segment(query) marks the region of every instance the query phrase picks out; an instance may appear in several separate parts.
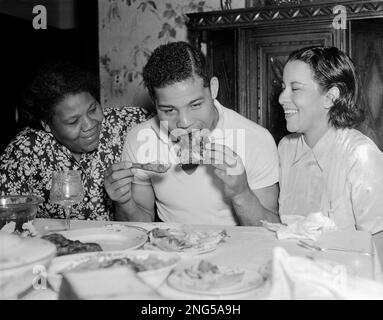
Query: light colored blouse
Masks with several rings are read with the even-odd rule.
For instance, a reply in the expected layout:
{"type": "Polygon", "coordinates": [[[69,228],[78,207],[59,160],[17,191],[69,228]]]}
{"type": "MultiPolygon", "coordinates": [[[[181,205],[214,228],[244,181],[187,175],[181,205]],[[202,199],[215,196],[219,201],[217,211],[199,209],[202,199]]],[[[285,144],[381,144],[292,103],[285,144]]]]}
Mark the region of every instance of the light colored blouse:
{"type": "Polygon", "coordinates": [[[292,134],[283,138],[279,144],[278,148],[280,159],[280,187],[279,210],[281,216],[292,214],[305,216],[310,213],[320,211],[333,220],[339,228],[351,230],[356,229],[369,231],[373,234],[383,230],[383,154],[370,139],[355,129],[339,129],[331,128],[326,133],[312,149],[306,144],[303,134],[292,134]]]}

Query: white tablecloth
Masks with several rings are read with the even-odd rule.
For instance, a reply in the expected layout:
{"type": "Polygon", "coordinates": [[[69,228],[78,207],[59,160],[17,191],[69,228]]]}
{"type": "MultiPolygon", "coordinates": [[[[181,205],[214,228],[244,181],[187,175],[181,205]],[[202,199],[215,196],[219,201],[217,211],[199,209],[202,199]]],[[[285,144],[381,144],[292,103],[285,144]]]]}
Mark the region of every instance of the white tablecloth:
{"type": "MultiPolygon", "coordinates": [[[[186,258],[182,263],[188,263],[194,260],[197,262],[202,259],[208,260],[216,264],[223,265],[235,265],[250,271],[255,272],[266,265],[272,259],[272,249],[278,246],[284,248],[290,255],[295,255],[313,257],[313,251],[303,248],[298,245],[296,240],[286,240],[282,241],[278,240],[273,232],[269,231],[262,227],[229,227],[201,225],[197,226],[199,229],[214,230],[220,230],[225,229],[229,236],[225,242],[220,244],[214,251],[201,255],[186,258]]],[[[212,296],[206,295],[198,295],[181,292],[170,287],[165,283],[158,289],[158,293],[165,299],[264,299],[267,295],[269,288],[268,284],[264,285],[259,288],[244,293],[233,295],[212,296]]],[[[166,227],[169,226],[181,226],[177,224],[160,223],[107,222],[101,221],[71,220],[71,229],[91,228],[103,226],[109,224],[123,224],[142,227],[148,230],[156,226],[166,227]]],[[[48,231],[61,230],[65,228],[65,221],[53,219],[36,219],[34,224],[38,231],[43,233],[48,231]]],[[[49,288],[37,290],[32,289],[20,297],[23,299],[57,299],[57,294],[49,288]]],[[[378,259],[374,258],[374,265],[375,268],[374,273],[375,280],[381,281],[382,275],[378,259]]]]}

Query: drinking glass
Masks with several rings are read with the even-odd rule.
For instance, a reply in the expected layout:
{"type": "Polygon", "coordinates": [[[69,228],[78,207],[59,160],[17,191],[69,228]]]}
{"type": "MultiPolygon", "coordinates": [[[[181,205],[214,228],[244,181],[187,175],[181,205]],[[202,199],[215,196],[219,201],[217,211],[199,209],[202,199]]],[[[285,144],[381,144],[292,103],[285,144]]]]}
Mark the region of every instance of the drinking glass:
{"type": "Polygon", "coordinates": [[[66,227],[69,231],[70,227],[70,220],[71,206],[82,201],[84,196],[84,194],[80,171],[69,170],[67,171],[57,171],[53,172],[52,179],[52,184],[50,192],[50,202],[58,204],[64,207],[66,220],[66,227]]]}

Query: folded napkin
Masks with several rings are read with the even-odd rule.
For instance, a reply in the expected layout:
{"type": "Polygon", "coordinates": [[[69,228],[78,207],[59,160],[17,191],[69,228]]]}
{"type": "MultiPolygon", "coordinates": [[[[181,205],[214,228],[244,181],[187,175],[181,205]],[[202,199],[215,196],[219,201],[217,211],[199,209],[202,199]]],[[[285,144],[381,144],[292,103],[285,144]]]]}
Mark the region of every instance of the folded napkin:
{"type": "Polygon", "coordinates": [[[336,226],[334,221],[329,218],[325,216],[320,212],[314,212],[316,213],[311,213],[307,216],[293,215],[285,215],[281,217],[282,224],[280,223],[272,223],[265,221],[261,221],[264,227],[266,227],[268,230],[275,231],[278,239],[281,240],[287,239],[316,240],[320,237],[323,232],[331,230],[337,230],[337,226],[336,226]]]}
{"type": "Polygon", "coordinates": [[[281,299],[285,300],[304,299],[336,299],[379,300],[383,299],[383,285],[379,282],[359,277],[349,275],[345,266],[334,262],[317,261],[304,257],[290,256],[282,247],[276,247],[273,252],[271,283],[271,289],[267,299],[281,299]]]}
{"type": "Polygon", "coordinates": [[[116,300],[129,299],[138,300],[142,299],[149,300],[161,298],[156,292],[137,277],[135,271],[123,266],[122,267],[118,267],[88,271],[67,273],[63,278],[59,292],[58,298],[64,300],[91,299],[101,300],[111,299],[116,300]]]}

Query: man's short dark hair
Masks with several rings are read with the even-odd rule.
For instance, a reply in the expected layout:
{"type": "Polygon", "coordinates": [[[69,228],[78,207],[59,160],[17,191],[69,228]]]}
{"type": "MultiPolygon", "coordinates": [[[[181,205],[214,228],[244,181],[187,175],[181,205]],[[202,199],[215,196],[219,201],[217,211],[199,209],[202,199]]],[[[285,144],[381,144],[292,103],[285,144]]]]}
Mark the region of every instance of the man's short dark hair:
{"type": "Polygon", "coordinates": [[[156,88],[162,88],[169,85],[186,80],[196,75],[202,78],[204,87],[208,87],[210,83],[210,77],[205,57],[201,51],[195,48],[186,42],[181,41],[179,42],[172,42],[167,44],[161,45],[154,50],[143,70],[143,80],[153,100],[156,98],[154,90],[156,88]]]}

